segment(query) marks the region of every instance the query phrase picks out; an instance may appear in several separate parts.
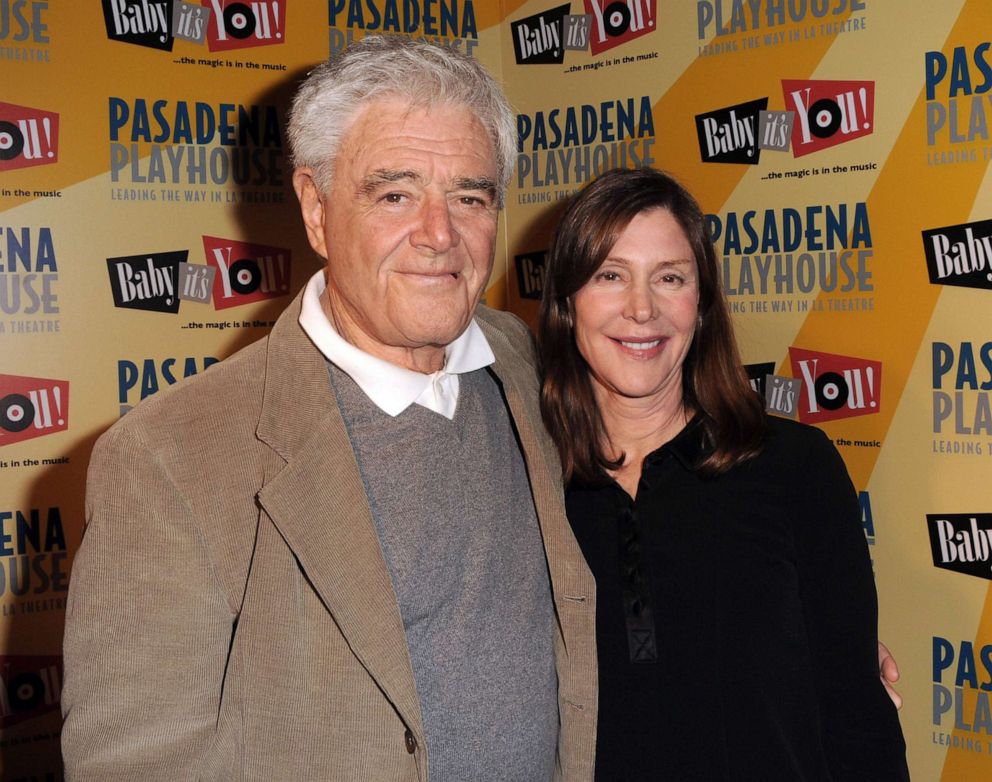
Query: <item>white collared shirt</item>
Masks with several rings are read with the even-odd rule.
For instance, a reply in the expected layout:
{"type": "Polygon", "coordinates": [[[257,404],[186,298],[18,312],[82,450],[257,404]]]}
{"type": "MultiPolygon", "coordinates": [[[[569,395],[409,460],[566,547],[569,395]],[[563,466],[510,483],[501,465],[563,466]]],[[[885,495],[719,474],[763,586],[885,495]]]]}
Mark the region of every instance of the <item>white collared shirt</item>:
{"type": "Polygon", "coordinates": [[[311,277],[304,291],[299,323],[310,339],[326,358],[348,375],[377,406],[392,417],[398,415],[412,404],[419,404],[452,420],[455,412],[459,389],[458,375],[494,364],[495,357],[481,329],[473,318],[463,333],[445,348],[445,367],[429,375],[409,370],[374,356],[347,342],[336,330],[323,311],[320,300],[326,286],[324,272],[320,271],[311,277]]]}

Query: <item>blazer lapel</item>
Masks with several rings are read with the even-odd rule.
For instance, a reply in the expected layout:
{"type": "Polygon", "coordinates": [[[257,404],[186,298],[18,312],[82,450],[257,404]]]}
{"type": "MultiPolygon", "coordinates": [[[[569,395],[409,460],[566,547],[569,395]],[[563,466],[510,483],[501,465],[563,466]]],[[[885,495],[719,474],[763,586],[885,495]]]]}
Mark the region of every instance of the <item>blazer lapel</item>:
{"type": "MultiPolygon", "coordinates": [[[[492,368],[503,385],[506,400],[520,438],[546,553],[553,590],[556,599],[586,599],[589,595],[589,574],[580,550],[565,517],[559,464],[554,447],[543,426],[538,405],[539,383],[530,346],[523,347],[513,344],[504,332],[483,320],[478,319],[497,359],[492,368]]],[[[562,626],[563,640],[569,645],[569,628],[562,626]]]]}
{"type": "Polygon", "coordinates": [[[257,435],[279,455],[271,460],[258,500],[300,563],[309,580],[360,661],[389,698],[415,735],[423,736],[421,717],[403,625],[351,444],[328,380],[326,362],[298,325],[299,297],[280,319],[269,338],[264,400],[257,435]]]}

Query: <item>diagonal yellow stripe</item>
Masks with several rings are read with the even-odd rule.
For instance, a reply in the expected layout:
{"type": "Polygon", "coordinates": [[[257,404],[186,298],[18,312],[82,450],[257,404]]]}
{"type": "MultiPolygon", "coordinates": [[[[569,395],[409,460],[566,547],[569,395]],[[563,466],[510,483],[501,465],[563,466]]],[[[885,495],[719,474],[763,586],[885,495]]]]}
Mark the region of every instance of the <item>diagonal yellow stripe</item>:
{"type": "MultiPolygon", "coordinates": [[[[781,78],[807,79],[814,72],[834,41],[834,37],[820,36],[798,44],[779,43],[782,56],[769,56],[769,48],[742,49],[733,54],[697,57],[655,106],[657,165],[675,174],[692,192],[706,211],[716,212],[723,206],[751,166],[745,165],[714,164],[701,162],[694,120],[694,115],[768,96],[770,107],[775,105],[775,95],[781,95],[781,78]],[[742,84],[749,85],[749,91],[742,84]]],[[[773,30],[785,36],[802,34],[805,23],[790,23],[773,30]]],[[[841,24],[851,15],[849,10],[831,19],[841,24]]],[[[734,40],[736,36],[727,36],[725,40],[734,40]]]]}
{"type": "MultiPolygon", "coordinates": [[[[810,312],[795,339],[796,346],[883,361],[882,399],[878,414],[830,422],[831,435],[855,439],[883,440],[892,420],[942,288],[929,283],[920,232],[925,229],[960,223],[970,212],[988,164],[979,163],[951,166],[928,166],[925,95],[922,89],[866,201],[871,224],[874,253],[873,266],[874,310],[847,311],[843,315],[843,328],[838,328],[838,316],[827,310],[810,312]]],[[[987,0],[972,0],[963,7],[947,41],[959,41],[988,20],[987,0]]],[[[844,456],[856,486],[867,486],[880,450],[876,448],[849,449],[844,456]]],[[[945,42],[944,53],[949,55],[953,45],[945,42]]],[[[920,74],[923,70],[923,58],[920,52],[920,74]]]]}

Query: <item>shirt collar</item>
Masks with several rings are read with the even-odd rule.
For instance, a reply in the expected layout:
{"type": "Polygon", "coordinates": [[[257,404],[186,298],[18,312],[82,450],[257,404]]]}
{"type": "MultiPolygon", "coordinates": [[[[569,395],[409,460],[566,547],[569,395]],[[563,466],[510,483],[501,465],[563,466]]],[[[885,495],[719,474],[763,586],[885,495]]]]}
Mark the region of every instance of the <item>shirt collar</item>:
{"type": "Polygon", "coordinates": [[[415,402],[451,418],[458,395],[457,375],[481,369],[495,362],[495,357],[481,329],[473,318],[465,330],[445,349],[445,366],[440,370],[430,375],[412,371],[371,355],[348,342],[338,333],[322,309],[320,298],[326,287],[324,272],[320,270],[310,278],[303,295],[299,323],[307,335],[324,356],[349,376],[378,407],[391,416],[397,416],[415,402]]]}
{"type": "Polygon", "coordinates": [[[664,453],[670,453],[688,470],[693,471],[698,465],[712,450],[708,444],[702,416],[697,413],[673,439],[651,454],[648,459],[655,457],[659,458],[664,453]]]}

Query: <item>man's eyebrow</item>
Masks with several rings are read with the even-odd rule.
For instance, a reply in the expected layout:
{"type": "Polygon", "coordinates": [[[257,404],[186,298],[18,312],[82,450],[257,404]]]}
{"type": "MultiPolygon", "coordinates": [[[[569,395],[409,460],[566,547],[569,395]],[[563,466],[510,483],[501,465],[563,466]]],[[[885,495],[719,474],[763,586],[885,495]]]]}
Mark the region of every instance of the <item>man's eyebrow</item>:
{"type": "Polygon", "coordinates": [[[454,182],[455,188],[459,190],[480,191],[486,192],[491,199],[495,199],[497,190],[495,181],[488,177],[481,177],[477,178],[467,177],[457,177],[454,182]]]}
{"type": "Polygon", "coordinates": [[[376,169],[365,176],[361,181],[358,189],[359,195],[366,196],[373,195],[382,185],[403,181],[419,181],[423,178],[418,172],[408,170],[376,169]]]}
{"type": "MultiPolygon", "coordinates": [[[[359,195],[367,197],[374,195],[382,186],[404,181],[416,183],[423,182],[423,176],[418,172],[411,170],[375,169],[360,180],[358,191],[359,195]]],[[[497,190],[495,180],[489,177],[457,177],[453,182],[453,186],[457,190],[480,191],[485,192],[491,200],[496,198],[497,190]]]]}

